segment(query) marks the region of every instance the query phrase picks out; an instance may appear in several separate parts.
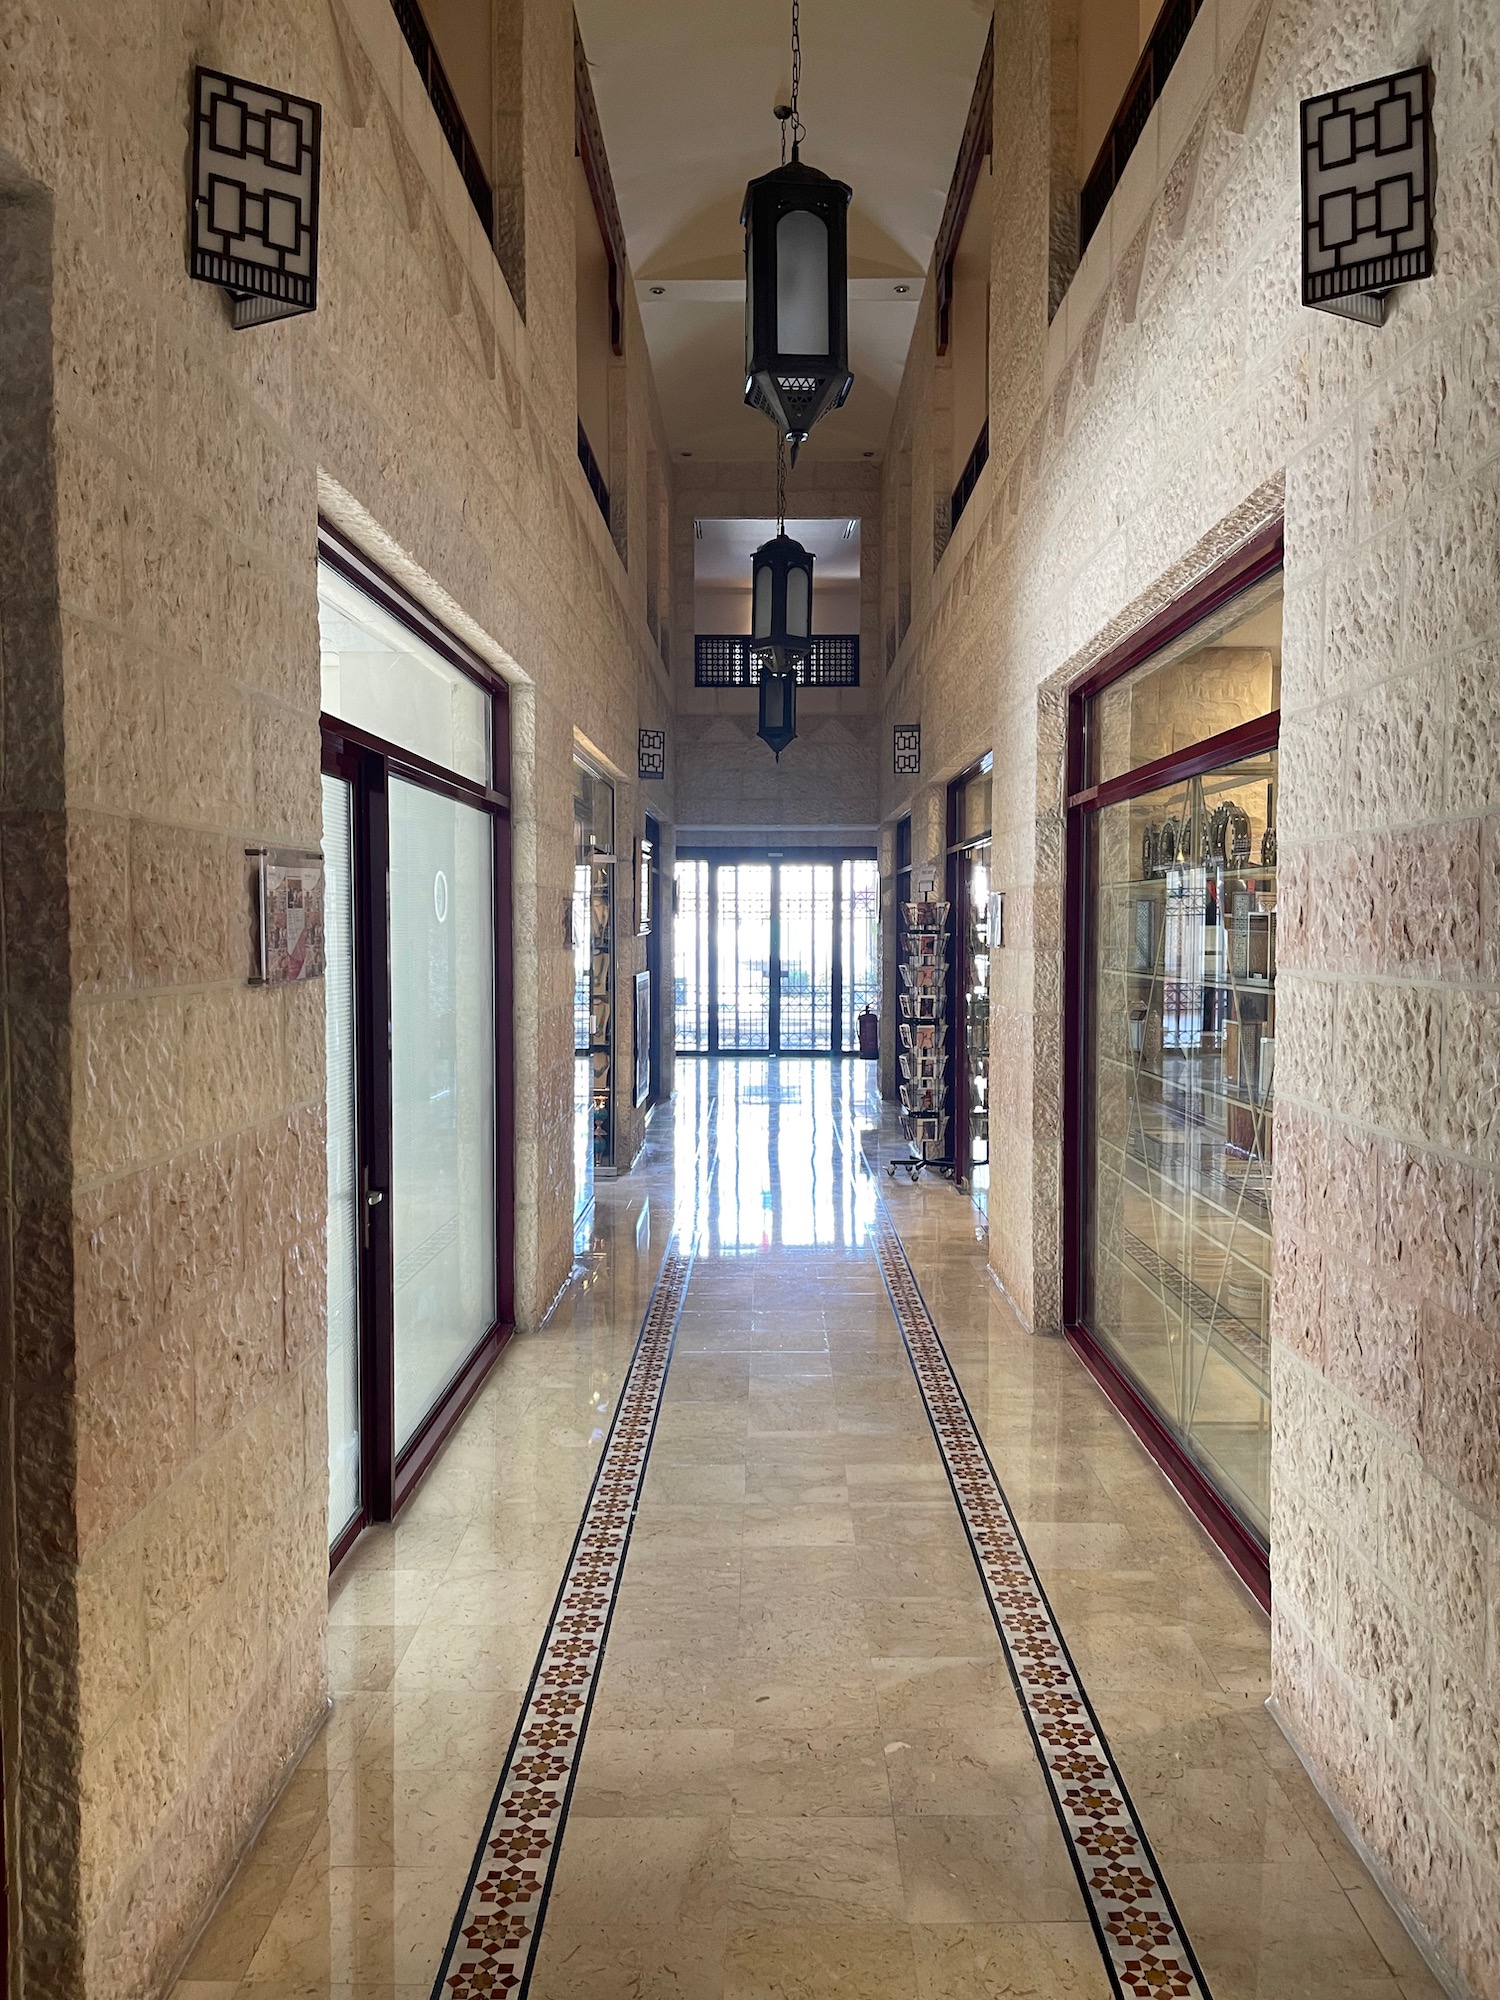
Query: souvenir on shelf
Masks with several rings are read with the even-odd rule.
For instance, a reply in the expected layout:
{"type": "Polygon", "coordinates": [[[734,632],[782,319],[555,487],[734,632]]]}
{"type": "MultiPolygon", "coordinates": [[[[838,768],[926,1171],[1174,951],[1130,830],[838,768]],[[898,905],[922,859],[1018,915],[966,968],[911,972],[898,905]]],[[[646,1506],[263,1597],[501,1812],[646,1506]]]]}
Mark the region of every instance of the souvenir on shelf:
{"type": "Polygon", "coordinates": [[[908,1157],[888,1162],[890,1175],[904,1169],[914,1183],[924,1168],[949,1173],[952,1169],[946,1157],[947,1026],[945,993],[949,908],[946,902],[923,900],[902,904],[905,921],[899,1025],[901,1122],[911,1148],[908,1157]]]}

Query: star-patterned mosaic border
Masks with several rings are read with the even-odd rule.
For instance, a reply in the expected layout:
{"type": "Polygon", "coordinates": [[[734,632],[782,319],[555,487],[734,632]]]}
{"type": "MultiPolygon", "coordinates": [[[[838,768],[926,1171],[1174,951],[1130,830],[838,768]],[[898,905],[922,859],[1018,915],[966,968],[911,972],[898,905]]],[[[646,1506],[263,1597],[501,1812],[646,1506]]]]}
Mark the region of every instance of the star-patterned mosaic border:
{"type": "Polygon", "coordinates": [[[881,1272],[971,1546],[1010,1672],[1079,1882],[1114,1995],[1130,2000],[1210,2000],[1208,1987],[1053,1612],[884,1202],[877,1194],[876,1248],[881,1272]]]}
{"type": "Polygon", "coordinates": [[[607,1439],[435,1984],[431,2000],[497,2000],[497,1996],[523,1996],[527,1990],[652,1443],[696,1243],[696,1224],[685,1240],[674,1232],[653,1290],[607,1439]]]}

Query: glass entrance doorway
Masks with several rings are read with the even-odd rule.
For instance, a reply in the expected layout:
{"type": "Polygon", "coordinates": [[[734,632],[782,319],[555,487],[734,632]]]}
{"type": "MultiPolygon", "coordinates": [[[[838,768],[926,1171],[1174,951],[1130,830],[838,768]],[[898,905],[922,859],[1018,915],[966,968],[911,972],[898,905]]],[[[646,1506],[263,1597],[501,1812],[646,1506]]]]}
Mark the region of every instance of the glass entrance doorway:
{"type": "Polygon", "coordinates": [[[324,851],[327,921],[329,1523],[333,1557],[341,1557],[365,1524],[395,1517],[498,1352],[512,1318],[512,1110],[509,1001],[509,820],[507,712],[504,691],[482,665],[331,535],[320,546],[324,851]]]}
{"type": "Polygon", "coordinates": [[[858,1015],[878,994],[878,873],[874,851],[801,850],[776,853],[681,855],[675,869],[674,1003],[677,1053],[753,1055],[836,1054],[858,1050],[858,1015]]]}

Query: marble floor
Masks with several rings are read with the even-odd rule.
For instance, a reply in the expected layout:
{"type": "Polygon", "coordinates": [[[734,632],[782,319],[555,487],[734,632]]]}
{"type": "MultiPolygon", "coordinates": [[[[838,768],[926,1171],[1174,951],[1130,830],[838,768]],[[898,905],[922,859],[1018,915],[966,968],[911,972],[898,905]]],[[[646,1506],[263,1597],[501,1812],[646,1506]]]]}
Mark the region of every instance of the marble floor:
{"type": "Polygon", "coordinates": [[[1202,1981],[1140,1989],[1240,2000],[1438,2000],[1439,1991],[1267,1716],[1268,1627],[1066,1347],[1025,1335],[987,1276],[974,1207],[945,1183],[876,1182],[860,1161],[897,1148],[863,1063],[680,1062],[676,1100],[658,1112],[641,1169],[598,1190],[592,1247],[544,1331],[514,1341],[403,1520],[366,1536],[334,1581],[329,1620],[334,1712],[191,1956],[175,2000],[416,2000],[431,1994],[669,1237],[696,1231],[696,1250],[530,1978],[533,2000],[836,2000],[979,2000],[979,1996],[1109,1996],[1113,1988],[874,1253],[878,1199],[884,1199],[1197,1959],[1202,1981]]]}

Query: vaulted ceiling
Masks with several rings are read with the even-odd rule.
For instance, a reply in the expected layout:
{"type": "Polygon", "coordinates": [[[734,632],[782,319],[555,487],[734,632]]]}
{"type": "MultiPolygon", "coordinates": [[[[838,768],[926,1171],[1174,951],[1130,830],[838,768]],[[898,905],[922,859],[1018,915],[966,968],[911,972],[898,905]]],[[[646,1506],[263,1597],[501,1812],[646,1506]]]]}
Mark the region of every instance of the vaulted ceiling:
{"type": "MultiPolygon", "coordinates": [[[[698,458],[769,460],[774,450],[773,426],[743,405],[743,240],[739,219],[745,184],[779,159],[779,131],[772,109],[789,91],[790,0],[575,0],[671,447],[698,458]]],[[[801,112],[807,131],[803,157],[855,189],[850,214],[850,345],[855,387],[845,408],[824,420],[805,449],[806,458],[856,459],[882,451],[990,20],[992,0],[803,0],[801,112]]]]}

